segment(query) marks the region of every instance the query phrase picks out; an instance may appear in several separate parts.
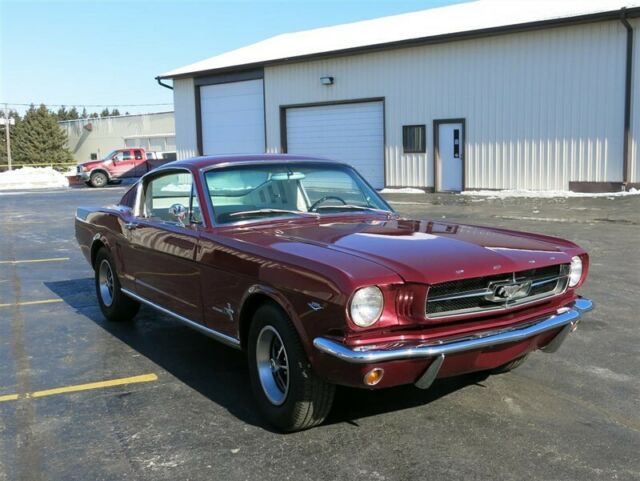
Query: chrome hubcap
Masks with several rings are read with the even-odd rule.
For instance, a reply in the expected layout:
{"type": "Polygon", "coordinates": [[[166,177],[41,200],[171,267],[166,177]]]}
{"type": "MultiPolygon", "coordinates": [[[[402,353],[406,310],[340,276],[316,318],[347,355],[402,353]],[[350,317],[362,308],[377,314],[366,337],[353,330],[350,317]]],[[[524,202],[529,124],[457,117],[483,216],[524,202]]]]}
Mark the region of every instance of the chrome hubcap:
{"type": "Polygon", "coordinates": [[[259,333],[256,346],[256,360],[259,378],[264,392],[271,403],[275,405],[280,405],[284,403],[288,394],[289,384],[289,369],[287,353],[283,342],[278,332],[271,326],[265,326],[259,333]]]}
{"type": "Polygon", "coordinates": [[[105,258],[100,264],[98,274],[99,289],[101,298],[105,306],[110,307],[113,301],[114,291],[114,281],[113,272],[108,261],[105,258]]]}

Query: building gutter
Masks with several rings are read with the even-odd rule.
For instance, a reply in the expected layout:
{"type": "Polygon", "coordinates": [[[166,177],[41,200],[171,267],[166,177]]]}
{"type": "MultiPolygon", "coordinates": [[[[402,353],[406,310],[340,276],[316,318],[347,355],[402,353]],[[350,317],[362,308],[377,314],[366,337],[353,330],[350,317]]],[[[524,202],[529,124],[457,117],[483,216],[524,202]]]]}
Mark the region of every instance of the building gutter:
{"type": "Polygon", "coordinates": [[[625,190],[630,178],[630,174],[629,170],[631,163],[630,154],[631,132],[630,126],[631,122],[632,94],[633,46],[633,40],[634,32],[633,28],[627,19],[627,12],[626,8],[622,8],[620,12],[620,21],[625,28],[627,33],[626,38],[626,61],[625,84],[624,115],[624,130],[623,153],[623,185],[625,190]]]}
{"type": "Polygon", "coordinates": [[[162,82],[162,77],[158,76],[155,77],[155,78],[159,85],[168,89],[173,90],[173,86],[170,85],[162,82]]]}

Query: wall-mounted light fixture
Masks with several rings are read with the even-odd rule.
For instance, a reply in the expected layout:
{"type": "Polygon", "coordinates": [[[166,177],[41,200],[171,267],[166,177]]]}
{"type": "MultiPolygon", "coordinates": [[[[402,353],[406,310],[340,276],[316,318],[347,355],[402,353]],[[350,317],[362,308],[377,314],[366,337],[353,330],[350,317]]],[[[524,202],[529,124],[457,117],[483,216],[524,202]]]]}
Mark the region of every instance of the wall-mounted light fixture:
{"type": "Polygon", "coordinates": [[[324,76],[320,78],[320,80],[322,85],[333,85],[334,81],[334,77],[330,76],[324,76]]]}

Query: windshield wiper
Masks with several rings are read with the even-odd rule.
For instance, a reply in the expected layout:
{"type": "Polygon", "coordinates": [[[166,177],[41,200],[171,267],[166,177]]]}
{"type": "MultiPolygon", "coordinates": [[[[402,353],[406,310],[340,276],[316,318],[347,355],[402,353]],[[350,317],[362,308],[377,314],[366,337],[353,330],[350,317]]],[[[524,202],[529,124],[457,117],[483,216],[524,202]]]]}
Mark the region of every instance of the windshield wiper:
{"type": "Polygon", "coordinates": [[[229,214],[229,217],[243,216],[248,215],[252,215],[269,214],[273,213],[278,214],[278,213],[287,214],[292,214],[302,216],[307,216],[317,217],[317,214],[306,212],[299,211],[295,210],[277,209],[273,208],[265,208],[259,209],[246,211],[242,211],[229,214]]]}
{"type": "Polygon", "coordinates": [[[355,205],[349,204],[344,205],[326,206],[320,206],[316,207],[316,210],[328,209],[341,210],[359,210],[370,211],[388,214],[391,214],[392,212],[385,210],[371,207],[355,205]]]}

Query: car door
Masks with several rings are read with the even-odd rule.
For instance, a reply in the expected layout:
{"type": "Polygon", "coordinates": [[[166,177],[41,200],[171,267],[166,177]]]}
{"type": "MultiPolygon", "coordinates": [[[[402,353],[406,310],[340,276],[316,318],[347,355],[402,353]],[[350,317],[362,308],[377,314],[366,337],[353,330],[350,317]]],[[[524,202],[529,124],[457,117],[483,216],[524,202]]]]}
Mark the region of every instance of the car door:
{"type": "Polygon", "coordinates": [[[121,178],[132,177],[136,175],[136,164],[131,150],[127,149],[117,152],[112,159],[112,165],[110,169],[111,176],[114,178],[121,178]]]}
{"type": "Polygon", "coordinates": [[[128,274],[133,279],[136,294],[153,303],[195,322],[202,322],[201,301],[200,270],[195,260],[195,256],[202,226],[199,216],[191,172],[184,170],[161,171],[144,181],[137,211],[126,225],[127,247],[123,253],[128,274]],[[177,204],[182,205],[187,212],[182,218],[175,217],[169,209],[177,204]]]}

